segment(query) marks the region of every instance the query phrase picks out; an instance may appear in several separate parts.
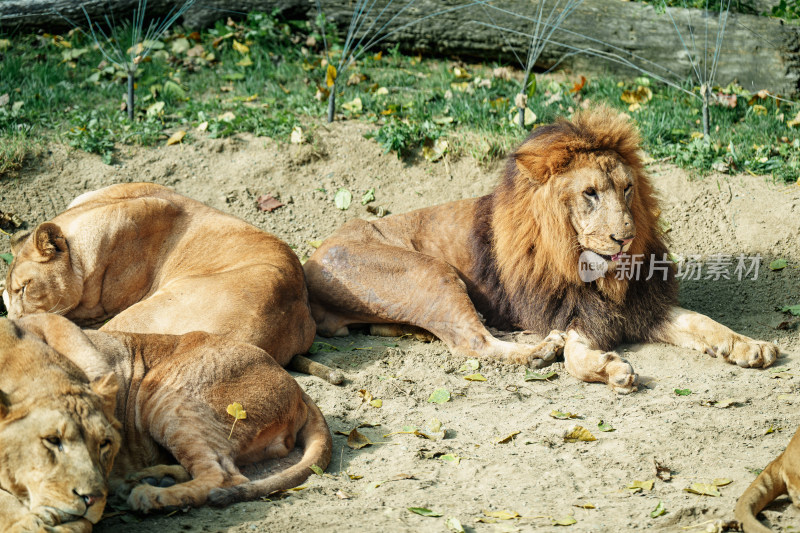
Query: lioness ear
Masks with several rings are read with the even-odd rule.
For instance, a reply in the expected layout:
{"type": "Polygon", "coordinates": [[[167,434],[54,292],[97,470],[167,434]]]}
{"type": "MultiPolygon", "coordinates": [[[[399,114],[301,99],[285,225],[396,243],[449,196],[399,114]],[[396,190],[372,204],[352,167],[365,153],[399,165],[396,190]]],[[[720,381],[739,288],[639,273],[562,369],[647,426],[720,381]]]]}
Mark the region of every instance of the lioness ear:
{"type": "Polygon", "coordinates": [[[16,232],[11,236],[10,241],[11,248],[14,255],[17,255],[18,250],[20,249],[22,245],[31,234],[33,232],[30,230],[25,230],[16,232]]]}
{"type": "Polygon", "coordinates": [[[91,386],[92,390],[100,397],[103,403],[103,408],[107,417],[112,418],[115,411],[117,394],[119,387],[118,381],[116,375],[112,372],[92,381],[91,386]]]}
{"type": "Polygon", "coordinates": [[[64,252],[68,250],[67,243],[65,238],[59,226],[50,222],[46,222],[39,225],[34,231],[34,241],[37,251],[44,257],[49,259],[57,252],[64,252]]]}

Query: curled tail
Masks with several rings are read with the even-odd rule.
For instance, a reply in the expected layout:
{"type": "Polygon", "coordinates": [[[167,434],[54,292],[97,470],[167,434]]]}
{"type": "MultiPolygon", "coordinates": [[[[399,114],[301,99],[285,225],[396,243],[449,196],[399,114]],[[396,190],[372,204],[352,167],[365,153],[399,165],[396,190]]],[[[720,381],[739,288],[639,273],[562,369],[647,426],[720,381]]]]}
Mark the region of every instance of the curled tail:
{"type": "Polygon", "coordinates": [[[787,488],[782,473],[782,462],[783,454],[769,464],[750,485],[740,497],[735,508],[735,517],[741,523],[745,533],[771,533],[770,529],[763,525],[756,516],[763,508],[776,498],[787,492],[787,488]]]}
{"type": "Polygon", "coordinates": [[[315,465],[325,470],[330,462],[332,451],[332,440],[330,431],[321,411],[309,396],[303,392],[303,400],[308,408],[308,419],[299,432],[297,442],[305,449],[300,461],[285,470],[260,480],[252,481],[231,487],[213,489],[209,494],[209,504],[217,506],[225,506],[237,502],[257,499],[281,490],[286,490],[297,486],[304,482],[312,472],[310,466],[315,465]]]}

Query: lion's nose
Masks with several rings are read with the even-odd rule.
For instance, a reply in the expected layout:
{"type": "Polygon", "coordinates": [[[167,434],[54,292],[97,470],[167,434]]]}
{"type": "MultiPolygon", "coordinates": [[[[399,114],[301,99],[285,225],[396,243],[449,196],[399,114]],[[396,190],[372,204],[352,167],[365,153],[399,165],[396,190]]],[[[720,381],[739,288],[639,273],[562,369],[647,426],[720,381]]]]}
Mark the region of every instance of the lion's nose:
{"type": "Polygon", "coordinates": [[[621,246],[624,246],[630,243],[634,238],[634,236],[619,236],[619,237],[615,234],[611,234],[610,239],[621,246]]]}
{"type": "Polygon", "coordinates": [[[77,496],[83,501],[87,508],[87,509],[102,499],[102,494],[83,494],[79,493],[76,489],[73,489],[73,493],[77,496]]]}

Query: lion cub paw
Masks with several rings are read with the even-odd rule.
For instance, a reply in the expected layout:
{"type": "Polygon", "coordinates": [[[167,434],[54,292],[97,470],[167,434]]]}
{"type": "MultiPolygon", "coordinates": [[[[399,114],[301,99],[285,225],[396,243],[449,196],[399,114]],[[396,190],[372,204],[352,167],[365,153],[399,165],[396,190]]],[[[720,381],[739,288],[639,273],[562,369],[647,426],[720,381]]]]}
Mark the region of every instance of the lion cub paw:
{"type": "Polygon", "coordinates": [[[606,352],[601,355],[606,361],[604,370],[607,376],[607,384],[611,387],[613,391],[619,394],[627,394],[637,390],[638,377],[629,363],[622,359],[616,352],[606,352]]]}
{"type": "Polygon", "coordinates": [[[756,340],[741,336],[738,336],[718,346],[711,347],[706,350],[712,356],[721,356],[727,361],[744,368],[764,368],[768,367],[774,363],[780,354],[780,348],[774,344],[768,342],[756,340]]]}

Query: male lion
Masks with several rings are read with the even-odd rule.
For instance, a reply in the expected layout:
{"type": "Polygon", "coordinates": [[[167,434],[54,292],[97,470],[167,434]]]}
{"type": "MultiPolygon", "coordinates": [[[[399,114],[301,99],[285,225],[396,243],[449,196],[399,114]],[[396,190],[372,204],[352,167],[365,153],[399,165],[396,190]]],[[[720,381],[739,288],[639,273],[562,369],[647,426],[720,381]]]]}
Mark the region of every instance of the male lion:
{"type": "Polygon", "coordinates": [[[0,527],[5,519],[22,531],[39,530],[28,525],[38,520],[48,526],[64,525],[59,531],[91,531],[91,523],[100,519],[108,491],[124,496],[133,510],[148,512],[169,507],[199,506],[207,502],[222,505],[263,496],[298,485],[310,475],[312,464],[326,469],[331,455],[331,435],[322,413],[291,376],[262,349],[200,331],[179,336],[81,330],[69,320],[54,314],[34,314],[15,321],[0,320],[0,386],[5,393],[0,416],[0,512],[0,527]],[[253,482],[240,473],[239,466],[288,455],[297,444],[305,448],[300,461],[280,472],[253,482]],[[236,422],[226,409],[235,402],[241,404],[247,415],[236,422]],[[86,377],[93,380],[93,396],[86,377]]]}
{"type": "Polygon", "coordinates": [[[741,522],[745,533],[769,533],[771,530],[760,523],[756,517],[759,512],[773,500],[782,495],[788,493],[795,506],[800,507],[800,429],[798,429],[783,453],[774,460],[764,469],[739,498],[735,510],[736,519],[741,522]]]}
{"type": "MultiPolygon", "coordinates": [[[[300,262],[289,246],[274,236],[244,222],[159,185],[147,183],[114,185],[81,195],[50,222],[42,223],[29,233],[16,234],[11,242],[15,258],[8,271],[3,297],[10,319],[37,312],[51,312],[63,315],[84,326],[106,323],[100,329],[144,333],[182,334],[193,331],[215,333],[258,346],[270,353],[281,366],[286,366],[295,354],[305,353],[313,341],[316,328],[307,303],[307,290],[300,262]]],[[[300,357],[303,369],[335,383],[341,382],[341,373],[300,357]]]]}
{"type": "Polygon", "coordinates": [[[463,200],[372,221],[352,220],[328,238],[305,264],[313,314],[321,335],[346,335],[350,323],[385,324],[372,329],[377,333],[398,333],[402,328],[384,325],[403,324],[425,329],[443,341],[455,353],[537,366],[550,361],[563,349],[567,371],[580,380],[606,382],[619,393],[635,390],[637,377],[630,365],[611,349],[622,342],[665,342],[704,351],[745,367],[766,367],[774,362],[780,350],[774,345],[744,337],[702,315],[676,307],[676,282],[657,224],[657,204],[639,154],[639,138],[631,123],[606,108],[577,114],[572,122],[564,120],[536,129],[508,159],[504,177],[493,193],[483,197],[463,200]],[[547,337],[538,346],[500,341],[487,332],[479,313],[489,325],[503,329],[523,329],[547,337]],[[585,250],[599,255],[607,274],[589,283],[581,281],[578,258],[585,250]],[[615,272],[624,259],[640,253],[645,258],[641,277],[617,279],[615,272]],[[655,274],[646,280],[649,268],[655,268],[655,274]]]}

